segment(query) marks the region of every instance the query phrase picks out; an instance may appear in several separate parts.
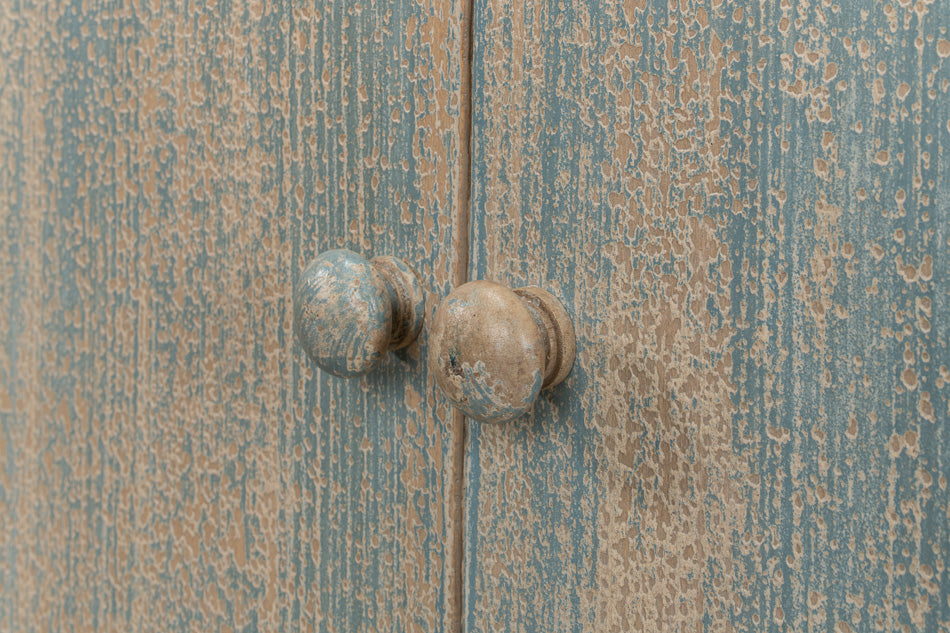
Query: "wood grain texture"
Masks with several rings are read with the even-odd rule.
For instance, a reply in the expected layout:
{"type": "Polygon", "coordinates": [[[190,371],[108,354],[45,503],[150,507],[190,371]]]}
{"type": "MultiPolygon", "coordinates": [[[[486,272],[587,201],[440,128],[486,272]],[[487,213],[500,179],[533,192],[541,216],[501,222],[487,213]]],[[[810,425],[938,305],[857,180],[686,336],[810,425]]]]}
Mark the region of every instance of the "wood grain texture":
{"type": "Polygon", "coordinates": [[[474,9],[472,231],[471,279],[494,279],[511,286],[541,284],[566,302],[576,318],[579,358],[568,381],[539,400],[531,417],[506,426],[469,424],[466,441],[465,618],[466,631],[938,631],[950,627],[950,402],[950,283],[950,197],[950,2],[722,2],[706,0],[551,3],[543,0],[477,0],[474,9]]]}
{"type": "Polygon", "coordinates": [[[342,380],[317,373],[293,338],[291,296],[294,279],[313,254],[342,246],[368,255],[399,254],[424,274],[433,293],[443,294],[453,276],[459,182],[462,8],[451,0],[375,2],[36,2],[13,0],[0,11],[0,443],[0,629],[7,631],[436,631],[456,628],[459,434],[423,363],[424,337],[364,379],[342,380]]]}

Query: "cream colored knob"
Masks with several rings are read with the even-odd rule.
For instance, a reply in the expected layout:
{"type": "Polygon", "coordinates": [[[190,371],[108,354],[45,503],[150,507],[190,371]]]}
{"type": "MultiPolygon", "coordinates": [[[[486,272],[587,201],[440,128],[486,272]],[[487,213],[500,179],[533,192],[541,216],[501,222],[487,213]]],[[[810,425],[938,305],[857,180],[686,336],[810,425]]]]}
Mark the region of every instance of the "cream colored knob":
{"type": "Polygon", "coordinates": [[[471,418],[487,422],[502,422],[512,420],[530,411],[541,389],[556,385],[564,380],[570,372],[574,362],[576,347],[573,325],[563,304],[547,291],[537,287],[524,287],[513,290],[491,281],[476,281],[462,285],[442,300],[435,313],[430,329],[428,363],[438,385],[455,407],[471,418]]]}

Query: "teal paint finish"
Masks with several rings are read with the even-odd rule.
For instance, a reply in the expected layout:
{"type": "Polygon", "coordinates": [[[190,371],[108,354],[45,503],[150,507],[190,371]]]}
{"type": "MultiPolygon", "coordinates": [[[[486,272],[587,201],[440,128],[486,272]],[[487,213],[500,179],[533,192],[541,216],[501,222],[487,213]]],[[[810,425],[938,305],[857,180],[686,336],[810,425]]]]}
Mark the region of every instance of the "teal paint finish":
{"type": "MultiPolygon", "coordinates": [[[[761,59],[773,72],[750,112],[738,100],[725,104],[733,122],[722,127],[730,164],[741,164],[742,193],[735,198],[746,211],[731,218],[726,235],[735,272],[730,320],[741,324],[732,340],[736,450],[748,455],[760,480],[746,518],[746,533],[736,537],[737,561],[750,579],[734,621],[764,623],[759,630],[811,629],[894,630],[933,631],[950,627],[950,490],[950,392],[946,374],[950,359],[950,189],[950,110],[948,106],[950,2],[901,7],[871,2],[845,5],[828,16],[817,7],[798,14],[805,24],[821,25],[822,35],[780,37],[774,44],[757,44],[742,24],[723,20],[717,27],[738,45],[729,85],[751,85],[761,59]],[[784,583],[769,582],[764,571],[774,566],[787,570],[784,583]],[[820,87],[807,96],[791,98],[795,82],[820,87]],[[802,60],[792,70],[782,60],[791,54],[802,60]],[[765,273],[786,270],[788,280],[765,273]],[[807,64],[813,54],[824,63],[807,64]]],[[[770,24],[768,6],[748,8],[745,23],[770,24]]]]}
{"type": "Polygon", "coordinates": [[[294,293],[294,328],[297,339],[312,360],[328,373],[343,377],[353,377],[366,374],[377,366],[388,349],[393,319],[393,299],[384,280],[364,257],[343,249],[334,249],[316,256],[303,272],[294,293]]]}
{"type": "Polygon", "coordinates": [[[297,274],[316,253],[340,247],[404,256],[436,292],[445,292],[452,270],[459,95],[457,6],[398,1],[382,3],[278,2],[6,3],[0,20],[0,325],[0,629],[7,631],[440,631],[453,627],[456,444],[452,416],[421,363],[424,340],[386,358],[371,376],[346,382],[315,371],[294,339],[291,296],[297,274]]]}
{"type": "Polygon", "coordinates": [[[547,3],[475,2],[471,278],[550,287],[573,311],[579,354],[571,378],[539,401],[530,420],[499,427],[469,423],[466,444],[465,630],[545,630],[938,631],[950,627],[950,373],[948,288],[950,148],[950,6],[948,2],[724,5],[710,2],[547,3]]]}
{"type": "MultiPolygon", "coordinates": [[[[473,366],[466,366],[463,378],[465,382],[471,386],[468,404],[464,407],[458,407],[463,413],[485,423],[499,423],[512,421],[523,415],[531,401],[515,406],[501,405],[497,404],[497,398],[491,386],[484,380],[487,370],[483,363],[478,363],[473,366]]],[[[541,373],[536,371],[530,389],[536,393],[540,390],[541,382],[541,373]]]]}

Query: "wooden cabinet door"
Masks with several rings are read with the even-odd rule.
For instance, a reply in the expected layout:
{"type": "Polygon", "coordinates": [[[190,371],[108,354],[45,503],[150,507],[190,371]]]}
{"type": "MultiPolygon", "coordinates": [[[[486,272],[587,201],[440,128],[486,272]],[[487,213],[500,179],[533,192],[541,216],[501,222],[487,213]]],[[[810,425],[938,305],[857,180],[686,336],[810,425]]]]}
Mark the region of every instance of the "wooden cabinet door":
{"type": "Polygon", "coordinates": [[[462,5],[450,0],[375,2],[8,2],[0,19],[0,631],[438,631],[456,623],[459,436],[414,344],[364,379],[344,380],[321,374],[304,356],[293,337],[291,295],[296,275],[315,252],[344,246],[368,255],[397,254],[418,267],[435,297],[449,289],[458,241],[462,90],[462,5]]]}
{"type": "Polygon", "coordinates": [[[466,442],[465,631],[938,631],[950,627],[950,417],[948,240],[950,164],[950,3],[935,2],[764,2],[475,0],[474,18],[471,277],[545,286],[566,301],[575,316],[579,356],[569,380],[540,399],[530,417],[509,425],[470,424],[466,442]]]}

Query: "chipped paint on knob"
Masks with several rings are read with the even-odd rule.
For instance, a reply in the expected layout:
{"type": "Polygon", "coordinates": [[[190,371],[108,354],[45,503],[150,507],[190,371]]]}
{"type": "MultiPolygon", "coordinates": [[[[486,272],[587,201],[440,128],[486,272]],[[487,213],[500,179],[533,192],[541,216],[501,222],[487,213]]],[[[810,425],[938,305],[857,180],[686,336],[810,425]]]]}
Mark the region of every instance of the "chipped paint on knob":
{"type": "Polygon", "coordinates": [[[414,340],[421,326],[424,313],[424,295],[417,275],[401,260],[389,257],[369,261],[352,251],[340,249],[320,253],[305,269],[294,292],[294,328],[298,340],[310,358],[323,370],[340,377],[352,377],[366,374],[378,366],[388,349],[405,346],[414,340]]]}
{"type": "MultiPolygon", "coordinates": [[[[562,350],[561,334],[555,335],[545,323],[550,321],[537,313],[538,307],[504,286],[490,281],[474,281],[461,286],[444,299],[437,308],[431,327],[428,361],[439,386],[455,407],[471,418],[487,422],[506,422],[529,412],[547,378],[563,379],[567,374],[560,362],[568,357],[562,350]],[[553,367],[549,359],[557,357],[558,367],[553,367]]],[[[573,363],[573,329],[568,323],[570,342],[570,363],[573,363]]],[[[557,300],[544,292],[545,299],[557,300]]]]}

